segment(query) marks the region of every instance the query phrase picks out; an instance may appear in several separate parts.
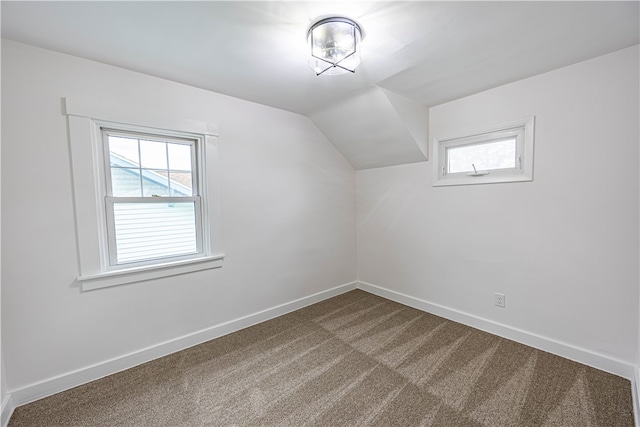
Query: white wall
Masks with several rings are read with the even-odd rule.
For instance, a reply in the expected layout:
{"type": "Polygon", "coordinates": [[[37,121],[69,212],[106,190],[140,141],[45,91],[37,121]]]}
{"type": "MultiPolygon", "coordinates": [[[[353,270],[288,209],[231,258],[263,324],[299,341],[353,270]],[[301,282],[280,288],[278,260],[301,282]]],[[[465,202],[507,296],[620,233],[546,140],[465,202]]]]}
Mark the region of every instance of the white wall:
{"type": "Polygon", "coordinates": [[[11,392],[216,325],[353,281],[356,277],[356,177],[359,280],[633,364],[638,362],[639,251],[638,48],[631,48],[430,109],[431,136],[530,115],[537,116],[534,182],[439,188],[431,187],[431,162],[362,171],[357,173],[306,117],[128,71],[3,40],[2,49],[2,363],[7,369],[7,389],[11,392]],[[60,97],[87,97],[219,124],[225,261],[224,268],[160,280],[83,293],[76,282],[77,264],[71,177],[65,118],[60,111],[60,97]],[[506,293],[507,309],[493,307],[493,291],[506,293]]]}
{"type": "Polygon", "coordinates": [[[0,414],[2,414],[6,405],[8,397],[8,390],[6,382],[6,376],[3,357],[2,356],[2,352],[0,349],[0,414]]]}
{"type": "Polygon", "coordinates": [[[432,108],[430,112],[430,137],[435,137],[527,116],[536,115],[534,182],[432,188],[432,161],[357,172],[358,238],[358,266],[359,280],[482,319],[595,353],[633,366],[638,362],[639,172],[639,63],[637,46],[432,108]],[[506,293],[506,309],[494,306],[493,292],[506,293]]]}
{"type": "Polygon", "coordinates": [[[216,325],[356,280],[355,195],[355,171],[307,117],[136,73],[4,40],[2,47],[2,347],[10,392],[216,325]],[[65,116],[61,115],[60,98],[73,96],[120,103],[134,109],[146,109],[181,118],[218,123],[222,187],[222,219],[225,259],[223,268],[163,279],[82,293],[75,279],[78,273],[70,165],[65,116]]]}
{"type": "MultiPolygon", "coordinates": [[[[8,389],[6,381],[6,376],[4,364],[4,359],[2,347],[1,332],[1,312],[2,276],[1,261],[0,264],[0,424],[4,425],[4,414],[5,406],[7,406],[8,393],[8,389]]],[[[0,224],[1,222],[1,202],[2,198],[0,197],[0,224]]],[[[0,156],[0,177],[1,175],[1,154],[0,156]]],[[[1,254],[1,244],[0,247],[0,259],[2,259],[1,254]]],[[[1,240],[1,226],[0,228],[0,242],[1,240]]],[[[0,189],[0,194],[1,196],[1,187],[0,189]]]]}

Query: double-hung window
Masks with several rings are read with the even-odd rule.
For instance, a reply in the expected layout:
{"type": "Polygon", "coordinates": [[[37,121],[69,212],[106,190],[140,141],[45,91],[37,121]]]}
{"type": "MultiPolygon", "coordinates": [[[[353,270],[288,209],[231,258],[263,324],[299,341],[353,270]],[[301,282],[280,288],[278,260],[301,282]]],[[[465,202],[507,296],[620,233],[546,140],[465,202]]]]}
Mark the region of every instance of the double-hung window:
{"type": "Polygon", "coordinates": [[[434,138],[434,186],[475,184],[522,181],[531,181],[533,177],[533,144],[534,118],[532,117],[460,135],[455,137],[434,138]]]}
{"type": "Polygon", "coordinates": [[[199,189],[198,140],[132,132],[103,128],[101,132],[105,155],[106,191],[105,202],[109,260],[109,265],[146,264],[162,259],[188,259],[203,253],[202,222],[202,202],[199,189]]]}
{"type": "Polygon", "coordinates": [[[65,110],[69,126],[74,187],[80,273],[78,279],[84,291],[220,267],[223,259],[220,235],[220,218],[216,137],[214,127],[208,124],[140,111],[123,111],[122,107],[110,109],[93,103],[65,100],[65,110]]]}

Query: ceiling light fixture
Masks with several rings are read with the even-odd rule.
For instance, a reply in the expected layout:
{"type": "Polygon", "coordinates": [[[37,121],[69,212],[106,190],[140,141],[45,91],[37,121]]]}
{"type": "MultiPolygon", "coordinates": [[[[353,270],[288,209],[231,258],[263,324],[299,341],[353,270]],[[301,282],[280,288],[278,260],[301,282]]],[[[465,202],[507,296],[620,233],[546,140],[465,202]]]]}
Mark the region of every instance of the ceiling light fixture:
{"type": "Polygon", "coordinates": [[[331,16],[320,18],[313,22],[308,31],[307,38],[310,49],[309,65],[315,71],[316,75],[326,74],[333,75],[343,74],[349,72],[353,73],[360,62],[360,42],[364,37],[364,33],[360,25],[352,19],[342,16],[331,16]]]}

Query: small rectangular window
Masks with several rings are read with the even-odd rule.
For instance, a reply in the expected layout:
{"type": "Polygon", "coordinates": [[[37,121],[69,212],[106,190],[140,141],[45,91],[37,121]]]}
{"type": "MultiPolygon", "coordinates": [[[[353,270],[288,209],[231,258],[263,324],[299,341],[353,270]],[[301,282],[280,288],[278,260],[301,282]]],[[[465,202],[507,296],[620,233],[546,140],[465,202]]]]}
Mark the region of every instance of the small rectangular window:
{"type": "Polygon", "coordinates": [[[145,262],[170,258],[174,259],[202,253],[201,199],[197,177],[197,140],[110,129],[102,129],[103,140],[105,152],[106,190],[105,202],[110,265],[115,266],[125,264],[145,262]]]}
{"type": "Polygon", "coordinates": [[[447,173],[476,172],[479,170],[494,170],[516,168],[516,138],[509,138],[502,140],[484,142],[459,146],[448,147],[446,155],[447,159],[447,173]]]}
{"type": "Polygon", "coordinates": [[[435,161],[434,186],[455,185],[524,181],[532,181],[533,153],[533,131],[534,117],[482,130],[477,133],[451,138],[434,139],[434,155],[435,161]]]}

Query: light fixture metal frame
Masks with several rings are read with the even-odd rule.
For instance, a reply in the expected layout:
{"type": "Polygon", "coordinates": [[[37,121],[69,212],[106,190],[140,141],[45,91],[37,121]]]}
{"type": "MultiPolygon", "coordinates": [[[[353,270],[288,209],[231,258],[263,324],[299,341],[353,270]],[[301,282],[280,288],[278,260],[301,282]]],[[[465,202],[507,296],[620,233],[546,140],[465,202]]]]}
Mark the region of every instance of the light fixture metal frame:
{"type": "Polygon", "coordinates": [[[359,45],[356,32],[357,30],[360,35],[360,43],[364,37],[364,32],[359,24],[354,20],[345,16],[333,15],[332,16],[322,17],[313,22],[309,28],[307,34],[307,39],[309,40],[311,57],[330,65],[320,72],[316,72],[316,76],[318,76],[333,68],[338,68],[355,74],[355,66],[353,70],[339,64],[359,52],[359,45]],[[353,52],[336,62],[332,62],[314,55],[313,52],[313,30],[324,24],[332,23],[333,22],[339,22],[346,23],[352,26],[352,31],[354,43],[354,47],[353,52]]]}

